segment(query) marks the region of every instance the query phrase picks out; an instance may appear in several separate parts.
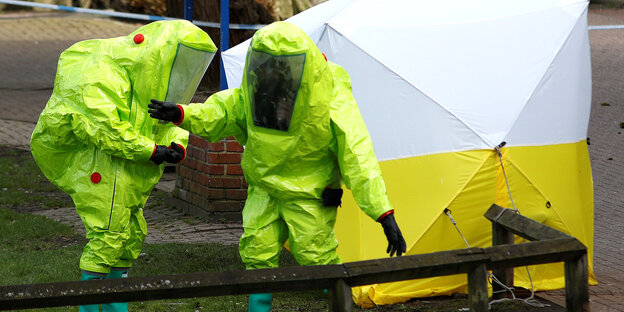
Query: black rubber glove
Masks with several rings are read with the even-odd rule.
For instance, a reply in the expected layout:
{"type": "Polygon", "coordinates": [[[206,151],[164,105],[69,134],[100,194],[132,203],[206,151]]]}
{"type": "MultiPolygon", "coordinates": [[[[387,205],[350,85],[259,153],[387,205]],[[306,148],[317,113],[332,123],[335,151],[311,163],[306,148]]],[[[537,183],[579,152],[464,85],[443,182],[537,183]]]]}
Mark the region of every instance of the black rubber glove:
{"type": "Polygon", "coordinates": [[[157,165],[159,165],[168,159],[168,154],[170,154],[169,149],[167,146],[161,145],[157,145],[153,154],[150,159],[151,160],[157,165]]]}
{"type": "Polygon", "coordinates": [[[152,118],[158,119],[166,121],[170,121],[176,123],[180,122],[181,116],[181,112],[179,107],[175,103],[159,101],[160,100],[151,99],[151,104],[147,104],[149,109],[148,112],[152,118]]]}
{"type": "Polygon", "coordinates": [[[178,163],[182,161],[185,157],[185,152],[183,147],[172,141],[169,147],[167,156],[166,161],[169,163],[178,163]]]}
{"type": "Polygon", "coordinates": [[[406,243],[398,226],[395,220],[393,212],[392,213],[379,220],[383,228],[388,241],[387,253],[390,253],[391,258],[395,253],[399,256],[406,252],[406,243]]]}

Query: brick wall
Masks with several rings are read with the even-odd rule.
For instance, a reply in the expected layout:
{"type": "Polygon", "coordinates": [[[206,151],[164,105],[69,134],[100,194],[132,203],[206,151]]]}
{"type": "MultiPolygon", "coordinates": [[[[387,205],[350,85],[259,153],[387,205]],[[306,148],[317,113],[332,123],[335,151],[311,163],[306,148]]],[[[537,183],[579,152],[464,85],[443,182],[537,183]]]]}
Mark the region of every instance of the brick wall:
{"type": "Polygon", "coordinates": [[[189,140],[186,159],[178,166],[176,184],[172,197],[168,199],[170,203],[180,208],[187,213],[205,218],[214,221],[220,220],[237,221],[241,220],[241,213],[247,194],[247,185],[244,179],[240,164],[243,148],[231,137],[215,143],[211,143],[191,133],[189,140]]]}

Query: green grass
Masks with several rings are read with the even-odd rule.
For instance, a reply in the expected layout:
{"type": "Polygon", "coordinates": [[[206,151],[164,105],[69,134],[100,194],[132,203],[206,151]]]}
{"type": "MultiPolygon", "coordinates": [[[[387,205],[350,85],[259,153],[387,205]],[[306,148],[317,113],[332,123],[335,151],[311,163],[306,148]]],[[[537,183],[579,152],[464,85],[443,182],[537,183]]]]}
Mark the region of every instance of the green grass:
{"type": "Polygon", "coordinates": [[[29,151],[19,150],[4,146],[0,146],[0,207],[9,207],[15,209],[23,208],[31,210],[64,207],[72,207],[73,203],[70,197],[61,191],[46,179],[34,161],[29,151]]]}
{"type": "Polygon", "coordinates": [[[75,234],[72,228],[37,215],[18,213],[6,208],[0,208],[0,222],[2,229],[0,233],[0,248],[3,252],[0,262],[0,284],[22,284],[48,282],[63,280],[75,280],[78,275],[75,264],[81,252],[78,242],[83,240],[75,234]],[[60,266],[59,263],[66,263],[60,266]]]}

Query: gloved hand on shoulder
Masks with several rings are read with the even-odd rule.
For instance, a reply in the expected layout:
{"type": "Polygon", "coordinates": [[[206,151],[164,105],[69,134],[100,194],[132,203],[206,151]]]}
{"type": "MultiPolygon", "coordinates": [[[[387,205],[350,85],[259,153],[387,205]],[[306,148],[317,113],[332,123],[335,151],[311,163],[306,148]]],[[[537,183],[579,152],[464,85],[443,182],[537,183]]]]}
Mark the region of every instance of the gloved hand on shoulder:
{"type": "Polygon", "coordinates": [[[180,123],[182,116],[182,112],[180,108],[177,104],[169,102],[165,102],[154,99],[151,99],[149,104],[148,105],[150,117],[157,119],[166,121],[170,121],[177,124],[180,123]]]}
{"type": "Polygon", "coordinates": [[[394,217],[394,212],[386,215],[377,221],[381,223],[388,241],[387,253],[390,253],[390,258],[396,253],[397,256],[401,256],[402,254],[406,252],[406,243],[398,226],[394,217]]]}

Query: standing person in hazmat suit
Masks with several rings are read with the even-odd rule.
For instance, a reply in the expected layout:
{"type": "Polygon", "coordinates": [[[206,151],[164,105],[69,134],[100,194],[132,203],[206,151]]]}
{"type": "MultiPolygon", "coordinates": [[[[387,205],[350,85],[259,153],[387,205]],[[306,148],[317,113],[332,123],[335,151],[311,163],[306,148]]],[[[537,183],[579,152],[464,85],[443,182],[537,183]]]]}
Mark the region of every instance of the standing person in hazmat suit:
{"type": "MultiPolygon", "coordinates": [[[[407,248],[395,219],[369,135],[351,91],[350,78],[343,68],[326,60],[311,39],[299,27],[287,22],[276,22],[257,31],[253,37],[247,55],[242,86],[213,94],[205,103],[182,106],[152,99],[149,112],[152,117],[177,123],[183,128],[214,142],[232,135],[245,147],[241,164],[249,187],[247,200],[242,213],[244,233],[240,240],[239,250],[242,259],[248,269],[277,267],[280,250],[287,239],[294,258],[302,265],[320,265],[341,263],[336,251],[338,243],[333,230],[342,193],[341,182],[351,189],[357,203],[367,215],[381,223],[389,242],[387,253],[401,255],[407,248]]],[[[249,311],[270,311],[272,294],[266,293],[250,295],[249,311]]]]}
{"type": "MultiPolygon", "coordinates": [[[[108,39],[89,40],[76,43],[60,55],[53,93],[41,115],[31,138],[31,149],[35,160],[47,178],[72,197],[78,214],[85,225],[87,242],[80,259],[81,280],[108,279],[125,277],[129,268],[140,253],[148,229],[142,210],[153,188],[161,177],[164,169],[163,162],[177,163],[183,160],[189,132],[170,124],[160,122],[148,117],[146,103],[151,97],[181,103],[189,103],[217,48],[206,33],[188,21],[160,21],[143,26],[128,36],[108,39]]],[[[128,311],[128,303],[102,304],[103,311],[128,311]]],[[[99,305],[80,306],[80,311],[99,311],[99,305]]]]}

